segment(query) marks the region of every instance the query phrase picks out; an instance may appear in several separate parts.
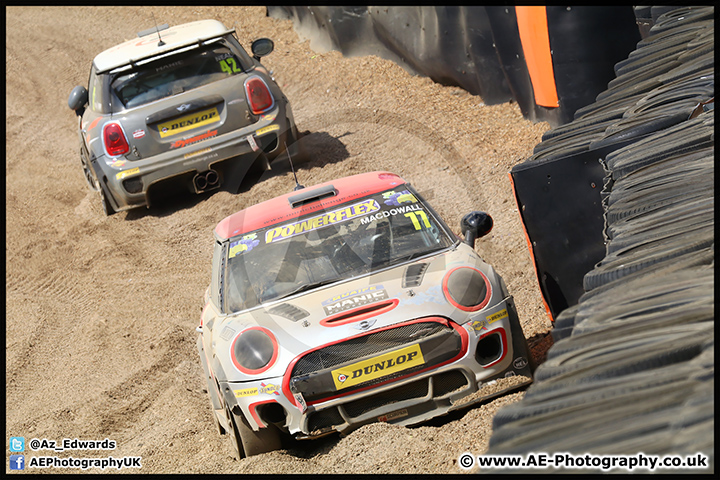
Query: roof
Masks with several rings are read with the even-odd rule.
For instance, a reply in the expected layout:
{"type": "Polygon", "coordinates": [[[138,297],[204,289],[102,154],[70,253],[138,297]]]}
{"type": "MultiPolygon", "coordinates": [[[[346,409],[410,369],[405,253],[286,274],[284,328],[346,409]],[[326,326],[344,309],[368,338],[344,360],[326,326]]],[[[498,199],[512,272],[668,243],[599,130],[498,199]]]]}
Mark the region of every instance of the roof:
{"type": "Polygon", "coordinates": [[[95,57],[94,62],[97,72],[104,72],[172,50],[193,44],[198,42],[215,38],[234,32],[234,29],[228,29],[220,22],[216,20],[202,20],[174,26],[165,30],[160,30],[160,36],[165,44],[158,47],[159,40],[156,32],[127,41],[102,52],[95,57]]]}
{"type": "Polygon", "coordinates": [[[299,192],[291,192],[260,203],[247,208],[227,217],[220,222],[215,229],[215,235],[221,241],[241,234],[250,232],[311,213],[324,210],[351,200],[387,190],[407,182],[394,173],[377,171],[337,179],[306,188],[299,192]],[[293,208],[291,204],[291,198],[295,198],[301,193],[324,192],[331,184],[336,191],[336,195],[293,208]]]}

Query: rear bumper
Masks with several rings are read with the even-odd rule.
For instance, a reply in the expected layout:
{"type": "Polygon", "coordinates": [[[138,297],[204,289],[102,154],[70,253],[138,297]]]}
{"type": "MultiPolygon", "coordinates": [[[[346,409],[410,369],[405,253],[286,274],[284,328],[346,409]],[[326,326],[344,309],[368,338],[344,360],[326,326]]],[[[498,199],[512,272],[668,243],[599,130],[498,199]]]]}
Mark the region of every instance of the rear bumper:
{"type": "Polygon", "coordinates": [[[219,177],[216,188],[221,186],[230,179],[238,184],[254,164],[271,160],[283,152],[289,139],[289,130],[295,126],[277,111],[272,121],[261,120],[249,127],[140,160],[125,163],[121,168],[116,167],[117,162],[107,161],[103,158],[97,159],[97,165],[103,173],[97,176],[102,179],[108,197],[116,212],[151,204],[151,194],[166,190],[185,190],[198,193],[198,188],[193,183],[193,178],[197,175],[213,170],[217,172],[219,177]]]}

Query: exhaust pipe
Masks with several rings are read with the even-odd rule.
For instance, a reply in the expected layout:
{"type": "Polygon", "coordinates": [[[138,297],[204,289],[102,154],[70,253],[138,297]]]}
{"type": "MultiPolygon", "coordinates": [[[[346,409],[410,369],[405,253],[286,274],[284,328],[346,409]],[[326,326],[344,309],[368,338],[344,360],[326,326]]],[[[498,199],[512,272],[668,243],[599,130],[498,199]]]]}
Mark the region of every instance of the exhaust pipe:
{"type": "Polygon", "coordinates": [[[212,188],[213,187],[218,185],[219,181],[219,176],[217,172],[213,170],[210,170],[206,173],[205,178],[207,182],[207,186],[212,188]]]}
{"type": "Polygon", "coordinates": [[[211,189],[219,187],[219,182],[220,180],[219,175],[216,171],[212,170],[208,170],[208,171],[196,174],[193,179],[193,183],[196,189],[196,193],[200,193],[208,189],[211,189]]]}

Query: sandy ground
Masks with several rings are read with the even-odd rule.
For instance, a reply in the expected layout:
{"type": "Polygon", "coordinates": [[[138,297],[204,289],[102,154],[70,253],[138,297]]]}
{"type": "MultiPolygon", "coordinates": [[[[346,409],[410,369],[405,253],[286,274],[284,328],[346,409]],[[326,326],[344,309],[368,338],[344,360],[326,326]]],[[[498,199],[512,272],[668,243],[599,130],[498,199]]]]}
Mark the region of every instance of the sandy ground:
{"type": "MultiPolygon", "coordinates": [[[[493,232],[475,245],[480,254],[500,272],[515,298],[522,324],[538,360],[548,348],[550,323],[545,314],[508,177],[511,167],[526,160],[549,126],[524,120],[516,104],[486,106],[480,97],[412,75],[391,62],[374,57],[343,58],[338,52],[317,53],[293,31],[292,22],[265,17],[265,7],[10,7],[6,9],[6,294],[6,438],[114,440],[118,446],[113,451],[25,452],[26,457],[45,455],[68,457],[141,456],[142,473],[461,473],[456,460],[464,452],[480,454],[486,451],[493,415],[501,406],[518,400],[524,393],[518,392],[412,429],[383,424],[368,425],[342,439],[333,437],[238,461],[232,459],[230,441],[215,431],[195,347],[202,297],[209,280],[213,228],[225,215],[292,189],[292,175],[280,166],[238,196],[224,192],[179,198],[154,208],[103,216],[96,196],[90,193],[81,174],[75,116],[67,107],[68,92],[76,85],[87,85],[89,66],[96,53],[128,39],[157,22],[175,24],[212,17],[237,28],[243,46],[262,35],[275,40],[275,51],[263,60],[288,96],[312,159],[297,169],[302,183],[308,186],[340,176],[374,170],[390,170],[410,180],[458,233],[460,216],[478,208],[489,212],[496,222],[493,232]]],[[[74,473],[77,469],[49,469],[53,472],[74,473]]]]}

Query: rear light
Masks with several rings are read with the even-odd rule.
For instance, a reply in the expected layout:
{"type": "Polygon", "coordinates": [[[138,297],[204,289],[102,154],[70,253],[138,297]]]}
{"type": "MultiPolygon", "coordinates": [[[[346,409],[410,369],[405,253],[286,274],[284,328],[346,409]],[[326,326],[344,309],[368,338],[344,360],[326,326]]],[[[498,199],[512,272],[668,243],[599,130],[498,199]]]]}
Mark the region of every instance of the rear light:
{"type": "Polygon", "coordinates": [[[245,83],[245,88],[247,97],[252,113],[258,115],[270,109],[274,106],[274,100],[268,87],[262,79],[258,77],[250,77],[245,83]]]}
{"type": "Polygon", "coordinates": [[[125,154],[129,151],[129,145],[122,129],[118,123],[108,123],[103,128],[103,137],[105,149],[108,155],[109,156],[113,157],[125,154]]]}

